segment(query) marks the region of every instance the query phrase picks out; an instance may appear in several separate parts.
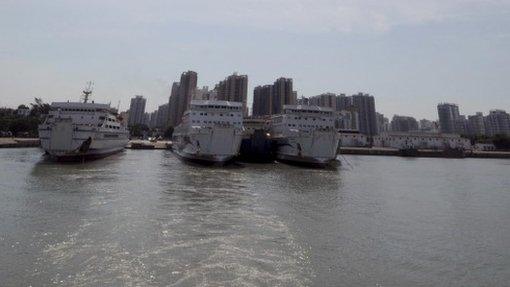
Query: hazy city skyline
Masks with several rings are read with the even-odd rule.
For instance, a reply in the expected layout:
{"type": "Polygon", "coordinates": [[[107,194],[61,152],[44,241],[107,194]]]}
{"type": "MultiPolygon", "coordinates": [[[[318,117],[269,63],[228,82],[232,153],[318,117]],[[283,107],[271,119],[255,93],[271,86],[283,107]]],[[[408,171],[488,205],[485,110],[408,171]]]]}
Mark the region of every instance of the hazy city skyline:
{"type": "Polygon", "coordinates": [[[34,1],[7,1],[0,4],[0,106],[14,106],[31,102],[35,96],[48,101],[78,100],[86,80],[95,81],[94,100],[116,104],[121,100],[121,110],[127,109],[133,95],[143,95],[147,100],[147,111],[151,111],[168,102],[171,84],[178,80],[183,71],[192,70],[198,73],[198,86],[212,86],[234,72],[248,75],[248,107],[252,104],[254,87],[269,84],[279,77],[292,78],[297,95],[309,97],[329,92],[351,95],[362,92],[375,96],[377,111],[389,117],[394,114],[408,115],[417,118],[437,119],[436,105],[441,102],[458,103],[462,114],[487,113],[492,109],[510,110],[510,83],[505,79],[510,72],[510,3],[502,1],[386,1],[382,3],[370,1],[216,1],[213,6],[207,1],[189,1],[185,3],[113,1],[53,1],[49,3],[34,1]]]}

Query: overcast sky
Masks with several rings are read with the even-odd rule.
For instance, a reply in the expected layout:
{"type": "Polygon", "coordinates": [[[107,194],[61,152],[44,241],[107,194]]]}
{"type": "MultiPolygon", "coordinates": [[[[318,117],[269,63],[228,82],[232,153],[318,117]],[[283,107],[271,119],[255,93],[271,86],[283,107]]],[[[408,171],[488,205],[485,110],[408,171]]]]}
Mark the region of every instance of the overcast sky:
{"type": "Polygon", "coordinates": [[[299,96],[311,96],[326,92],[354,94],[360,91],[376,96],[376,109],[389,117],[398,114],[433,119],[437,118],[436,104],[443,101],[459,103],[462,113],[468,114],[498,108],[510,110],[510,1],[433,0],[357,1],[311,0],[252,0],[120,1],[98,0],[76,1],[43,1],[1,0],[0,5],[0,106],[15,106],[32,101],[33,97],[41,97],[44,101],[78,100],[82,89],[90,79],[95,83],[94,100],[101,102],[111,102],[115,107],[120,100],[121,109],[126,109],[133,94],[142,94],[148,99],[147,106],[149,111],[168,101],[170,83],[178,79],[182,71],[191,70],[198,72],[198,84],[211,86],[235,71],[249,76],[249,102],[253,96],[253,86],[271,83],[279,76],[292,77],[299,96]]]}

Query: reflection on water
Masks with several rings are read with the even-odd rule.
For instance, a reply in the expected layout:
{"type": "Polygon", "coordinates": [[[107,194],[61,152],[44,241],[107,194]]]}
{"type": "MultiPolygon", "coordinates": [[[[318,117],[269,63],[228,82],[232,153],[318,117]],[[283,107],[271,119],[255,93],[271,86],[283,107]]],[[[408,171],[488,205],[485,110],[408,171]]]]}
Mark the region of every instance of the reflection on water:
{"type": "Polygon", "coordinates": [[[477,285],[504,286],[510,276],[510,233],[507,222],[510,218],[509,167],[507,160],[474,160],[406,159],[386,157],[346,157],[347,165],[329,170],[298,168],[282,164],[245,164],[223,168],[182,164],[168,151],[128,151],[102,160],[77,164],[60,164],[44,161],[38,149],[0,150],[0,218],[0,277],[4,286],[34,285],[95,286],[139,285],[160,286],[172,285],[181,286],[211,285],[232,286],[300,286],[379,285],[398,286],[477,285]]]}

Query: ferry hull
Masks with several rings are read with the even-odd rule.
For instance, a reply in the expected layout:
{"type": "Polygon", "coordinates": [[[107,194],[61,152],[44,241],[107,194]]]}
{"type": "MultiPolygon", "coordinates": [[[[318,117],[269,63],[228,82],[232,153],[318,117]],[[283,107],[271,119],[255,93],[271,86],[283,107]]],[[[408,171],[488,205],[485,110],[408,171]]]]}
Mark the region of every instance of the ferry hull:
{"type": "Polygon", "coordinates": [[[241,131],[231,128],[224,128],[194,128],[188,133],[177,134],[174,138],[173,152],[180,160],[206,165],[223,165],[229,163],[238,155],[242,138],[241,131]]]}
{"type": "Polygon", "coordinates": [[[225,165],[233,161],[234,157],[235,156],[226,156],[204,155],[199,155],[186,153],[178,150],[174,150],[174,154],[181,160],[185,162],[193,163],[203,165],[210,166],[217,165],[222,166],[220,165],[225,165]]]}
{"type": "Polygon", "coordinates": [[[299,133],[292,134],[287,137],[275,140],[278,147],[276,156],[277,160],[282,162],[296,165],[316,167],[325,167],[333,165],[338,161],[336,159],[339,140],[337,133],[332,131],[315,131],[309,134],[299,133]]]}
{"type": "Polygon", "coordinates": [[[101,159],[120,152],[124,151],[124,148],[112,148],[114,149],[102,150],[91,150],[85,153],[69,154],[53,154],[46,152],[45,156],[50,160],[60,162],[78,162],[94,160],[101,159]]]}
{"type": "Polygon", "coordinates": [[[338,163],[336,157],[332,159],[329,158],[325,159],[310,157],[304,157],[288,155],[278,155],[277,158],[278,161],[284,163],[292,165],[308,167],[323,168],[327,167],[334,166],[338,163]]]}
{"type": "Polygon", "coordinates": [[[103,158],[112,154],[122,151],[128,143],[127,134],[117,134],[117,138],[111,138],[105,137],[105,133],[92,130],[88,130],[80,129],[69,120],[63,120],[55,124],[48,128],[39,128],[41,147],[50,160],[61,161],[82,161],[103,158]]]}

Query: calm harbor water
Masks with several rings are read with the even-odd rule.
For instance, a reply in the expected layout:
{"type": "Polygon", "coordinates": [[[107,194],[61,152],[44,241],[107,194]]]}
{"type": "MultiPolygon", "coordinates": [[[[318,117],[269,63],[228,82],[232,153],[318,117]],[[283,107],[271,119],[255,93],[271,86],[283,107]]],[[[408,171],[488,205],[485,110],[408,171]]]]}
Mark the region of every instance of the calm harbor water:
{"type": "Polygon", "coordinates": [[[291,167],[283,164],[249,164],[224,168],[209,168],[183,164],[167,151],[128,151],[102,160],[80,164],[59,164],[44,162],[39,149],[2,149],[0,156],[0,286],[210,286],[508,286],[510,279],[510,161],[479,159],[409,159],[393,157],[346,156],[342,167],[335,170],[320,170],[291,167]]]}

